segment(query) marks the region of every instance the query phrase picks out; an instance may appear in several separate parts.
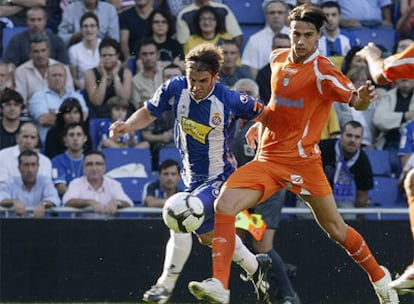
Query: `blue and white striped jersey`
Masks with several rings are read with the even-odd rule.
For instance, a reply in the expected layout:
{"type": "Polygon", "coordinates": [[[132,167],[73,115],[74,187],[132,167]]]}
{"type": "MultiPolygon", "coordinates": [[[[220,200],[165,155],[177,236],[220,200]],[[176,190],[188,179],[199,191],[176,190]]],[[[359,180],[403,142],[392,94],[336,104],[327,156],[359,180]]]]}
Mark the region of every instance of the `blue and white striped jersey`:
{"type": "Polygon", "coordinates": [[[262,102],[254,99],[249,96],[230,90],[220,83],[217,83],[211,93],[203,101],[197,101],[192,98],[188,89],[187,77],[181,76],[172,79],[158,88],[153,97],[145,105],[153,116],[158,117],[163,111],[173,111],[175,119],[175,143],[181,153],[183,160],[183,167],[182,178],[188,190],[192,190],[208,180],[222,177],[226,179],[235,169],[235,159],[231,149],[234,130],[234,123],[236,118],[241,118],[249,120],[258,116],[262,111],[264,106],[262,102]]]}

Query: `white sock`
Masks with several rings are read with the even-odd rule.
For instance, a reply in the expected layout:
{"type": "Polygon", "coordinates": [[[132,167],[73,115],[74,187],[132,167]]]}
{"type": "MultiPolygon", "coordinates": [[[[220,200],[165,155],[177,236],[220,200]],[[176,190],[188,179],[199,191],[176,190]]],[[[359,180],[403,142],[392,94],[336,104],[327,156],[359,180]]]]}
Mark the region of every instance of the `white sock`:
{"type": "Polygon", "coordinates": [[[163,285],[167,290],[172,291],[174,288],[177,280],[190,254],[192,249],[192,233],[176,233],[170,229],[170,237],[166,245],[165,257],[164,261],[163,272],[156,283],[163,285]]]}
{"type": "Polygon", "coordinates": [[[237,264],[239,265],[250,275],[254,274],[258,268],[258,263],[256,259],[256,256],[250,251],[248,249],[244,244],[240,238],[236,234],[235,243],[235,249],[232,260],[237,264]]]}

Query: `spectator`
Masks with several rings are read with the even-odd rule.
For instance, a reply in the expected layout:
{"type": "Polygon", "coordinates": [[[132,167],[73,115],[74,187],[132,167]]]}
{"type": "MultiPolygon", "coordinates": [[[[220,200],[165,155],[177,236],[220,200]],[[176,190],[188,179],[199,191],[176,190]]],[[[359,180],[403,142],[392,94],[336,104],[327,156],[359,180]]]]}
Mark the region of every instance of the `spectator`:
{"type": "Polygon", "coordinates": [[[406,49],[412,44],[414,43],[414,36],[406,35],[400,35],[398,41],[396,42],[393,54],[401,53],[402,52],[406,49]]]}
{"type": "Polygon", "coordinates": [[[414,1],[410,0],[400,0],[400,17],[397,21],[396,25],[396,29],[399,34],[409,34],[413,35],[414,33],[414,1]]]}
{"type": "Polygon", "coordinates": [[[5,89],[7,88],[14,89],[15,87],[14,83],[14,79],[12,71],[13,71],[13,67],[9,63],[0,61],[0,97],[5,89]]]}
{"type": "Polygon", "coordinates": [[[169,14],[162,10],[157,9],[152,12],[148,19],[149,25],[148,24],[149,35],[155,42],[160,53],[160,60],[163,61],[173,62],[183,67],[184,54],[182,46],[177,40],[171,37],[175,34],[175,27],[173,23],[172,18],[169,14]]]}
{"type": "Polygon", "coordinates": [[[177,65],[173,63],[170,64],[164,67],[163,72],[163,82],[165,82],[170,79],[174,77],[183,75],[183,71],[180,66],[177,65]]]}
{"type": "Polygon", "coordinates": [[[340,133],[340,128],[338,118],[333,104],[331,108],[327,122],[324,129],[323,130],[321,136],[321,140],[323,140],[331,138],[337,138],[340,133]]]}
{"type": "MultiPolygon", "coordinates": [[[[144,129],[141,132],[143,140],[149,142],[151,147],[152,161],[152,168],[158,168],[159,162],[159,152],[163,147],[167,147],[174,146],[174,133],[173,129],[174,123],[174,114],[170,111],[165,111],[154,121],[144,129]]],[[[163,82],[165,82],[173,77],[177,77],[183,75],[183,73],[179,66],[174,64],[170,64],[164,68],[163,73],[163,82]]]]}
{"type": "Polygon", "coordinates": [[[217,10],[219,16],[219,22],[224,25],[224,31],[230,34],[231,38],[236,40],[240,47],[242,43],[242,36],[243,34],[236,18],[231,10],[227,5],[210,0],[194,0],[193,3],[187,6],[178,14],[176,26],[177,30],[177,39],[180,44],[185,44],[189,37],[196,32],[197,23],[195,20],[195,16],[198,10],[202,7],[207,5],[213,7],[217,10]]]}
{"type": "Polygon", "coordinates": [[[82,40],[82,34],[79,19],[86,12],[92,12],[99,18],[99,31],[98,38],[110,37],[119,42],[119,23],[117,11],[113,5],[102,1],[94,0],[81,0],[70,4],[63,12],[62,21],[58,28],[58,33],[65,43],[67,47],[82,40]]]}
{"type": "Polygon", "coordinates": [[[72,123],[66,126],[64,131],[63,140],[67,149],[66,151],[53,157],[52,162],[52,174],[53,182],[61,198],[67,190],[67,187],[73,179],[83,176],[84,146],[87,141],[87,134],[82,123],[76,122],[78,123],[72,123]]]}
{"type": "MultiPolygon", "coordinates": [[[[56,116],[56,121],[55,126],[49,129],[46,138],[45,150],[45,154],[51,159],[57,155],[65,152],[66,148],[63,138],[64,138],[64,131],[67,126],[72,123],[83,123],[84,119],[82,108],[78,100],[74,98],[69,98],[64,100],[60,107],[56,116]]],[[[89,134],[87,134],[88,140],[84,147],[87,152],[91,147],[91,142],[89,139],[89,134]]]]}
{"type": "Polygon", "coordinates": [[[154,9],[154,0],[135,0],[135,6],[128,9],[120,13],[119,17],[120,31],[120,41],[123,58],[126,62],[131,56],[136,56],[136,51],[138,48],[138,43],[141,39],[145,37],[145,33],[148,32],[148,23],[149,17],[154,9]]]}
{"type": "Polygon", "coordinates": [[[22,123],[21,119],[21,115],[23,106],[23,98],[18,92],[11,89],[6,89],[0,97],[1,109],[2,117],[0,125],[0,150],[9,147],[16,145],[16,135],[22,123]]]}
{"type": "Polygon", "coordinates": [[[375,1],[369,0],[336,0],[341,8],[342,16],[340,23],[341,27],[349,28],[364,27],[374,28],[375,27],[385,26],[392,27],[392,15],[391,8],[392,0],[379,0],[375,1]]]}
{"type": "Polygon", "coordinates": [[[401,164],[398,155],[398,150],[400,138],[400,130],[404,125],[406,123],[414,119],[414,80],[399,80],[395,81],[396,87],[385,94],[378,99],[376,109],[373,118],[373,122],[380,131],[378,147],[390,151],[391,161],[393,172],[397,175],[399,175],[401,170],[401,164]]]}
{"type": "Polygon", "coordinates": [[[159,166],[159,180],[152,182],[148,182],[144,187],[142,201],[146,206],[151,207],[162,208],[169,197],[178,192],[184,191],[179,187],[180,179],[180,165],[175,160],[169,159],[165,159],[159,166]]]}
{"type": "Polygon", "coordinates": [[[194,19],[195,27],[194,32],[187,40],[184,45],[184,53],[186,54],[194,47],[200,44],[205,43],[211,43],[215,45],[221,45],[224,39],[231,39],[231,35],[226,32],[219,15],[217,10],[213,7],[207,5],[202,7],[195,12],[194,19]]]}
{"type": "MultiPolygon", "coordinates": [[[[337,112],[342,114],[341,120],[342,120],[341,124],[342,128],[348,120],[356,120],[362,125],[364,130],[363,134],[362,145],[364,148],[367,147],[374,148],[377,144],[378,130],[373,121],[373,117],[376,109],[377,104],[377,100],[373,100],[367,109],[363,111],[357,111],[353,108],[347,107],[343,107],[342,104],[335,103],[336,109],[341,108],[340,112],[337,112]]],[[[367,69],[363,67],[353,67],[347,72],[346,76],[351,80],[355,87],[359,87],[364,84],[365,84],[369,77],[367,69]]]]}
{"type": "Polygon", "coordinates": [[[14,27],[21,26],[26,26],[26,18],[27,14],[26,13],[29,8],[34,7],[45,7],[47,3],[47,0],[16,0],[8,1],[10,0],[5,0],[0,2],[0,17],[6,17],[12,22],[14,27]]]}
{"type": "Polygon", "coordinates": [[[131,97],[131,93],[132,75],[129,69],[123,68],[119,59],[120,51],[120,46],[118,42],[111,38],[104,38],[101,42],[99,47],[100,59],[99,66],[85,72],[85,86],[87,97],[88,106],[90,110],[89,117],[92,118],[109,118],[110,116],[109,110],[107,104],[108,99],[113,96],[119,96],[129,101],[131,97]]]}
{"type": "Polygon", "coordinates": [[[222,44],[221,46],[223,50],[224,60],[223,64],[220,70],[219,77],[221,83],[229,87],[233,87],[233,86],[238,80],[243,78],[247,78],[252,79],[250,72],[247,68],[239,66],[240,58],[240,48],[235,40],[223,40],[222,44]]]}
{"type": "Polygon", "coordinates": [[[98,17],[93,13],[87,12],[82,15],[80,20],[80,24],[82,35],[82,40],[69,48],[70,65],[70,69],[74,82],[76,88],[83,90],[85,86],[85,82],[84,75],[86,71],[99,65],[99,50],[98,50],[101,40],[98,36],[99,28],[99,22],[98,17]]]}
{"type": "Polygon", "coordinates": [[[362,48],[361,46],[353,46],[347,53],[345,56],[341,69],[344,74],[347,74],[349,70],[353,67],[363,67],[367,69],[368,67],[366,60],[357,54],[362,48]]]}
{"type": "Polygon", "coordinates": [[[86,154],[84,158],[84,167],[83,165],[84,176],[72,180],[67,190],[62,199],[64,206],[79,208],[92,207],[94,215],[86,215],[83,217],[113,217],[119,208],[132,207],[133,203],[129,197],[124,192],[120,183],[104,175],[106,168],[105,157],[101,152],[93,151],[86,154]]]}
{"type": "Polygon", "coordinates": [[[119,148],[123,147],[140,148],[144,148],[149,149],[150,147],[149,143],[142,140],[140,131],[131,132],[119,137],[115,140],[109,137],[109,128],[112,123],[119,120],[121,121],[125,121],[127,117],[127,113],[129,108],[129,103],[121,97],[117,96],[112,96],[108,101],[108,107],[110,111],[111,118],[106,120],[106,122],[100,124],[100,128],[98,131],[98,138],[100,138],[100,142],[99,144],[100,148],[119,148]]]}
{"type": "Polygon", "coordinates": [[[7,62],[13,63],[15,67],[19,66],[30,59],[29,53],[30,47],[30,39],[32,35],[37,34],[46,35],[48,38],[50,49],[49,57],[67,65],[69,60],[66,48],[61,38],[52,32],[46,30],[47,18],[47,14],[44,8],[40,7],[33,7],[28,9],[26,18],[27,26],[27,30],[17,34],[10,40],[4,54],[4,60],[7,62]]]}
{"type": "MultiPolygon", "coordinates": [[[[270,85],[271,71],[270,62],[257,72],[256,82],[259,86],[259,94],[261,98],[266,104],[270,101],[271,93],[270,85]]],[[[290,40],[288,35],[280,33],[274,36],[272,40],[272,50],[280,48],[290,48],[290,40]]]]}
{"type": "MultiPolygon", "coordinates": [[[[30,109],[30,99],[34,93],[47,87],[47,79],[46,77],[49,66],[58,62],[55,60],[50,58],[50,44],[47,36],[43,34],[35,34],[31,36],[30,41],[29,54],[31,59],[17,67],[15,72],[16,90],[21,94],[24,99],[26,108],[30,109]]],[[[73,81],[68,67],[65,65],[67,77],[65,87],[69,90],[74,90],[73,81]]]]}
{"type": "MultiPolygon", "coordinates": [[[[20,172],[18,170],[18,157],[20,153],[26,150],[36,150],[36,146],[38,145],[39,139],[38,131],[36,127],[33,123],[27,122],[22,124],[16,136],[16,140],[17,144],[13,146],[0,150],[0,184],[16,176],[20,176],[20,172]]],[[[39,157],[39,175],[43,175],[51,178],[52,171],[51,162],[47,157],[42,154],[38,153],[39,157]]]]}
{"type": "Polygon", "coordinates": [[[134,6],[135,5],[135,1],[133,0],[107,0],[107,2],[111,3],[116,9],[118,13],[118,14],[125,10],[130,8],[134,6]]]}
{"type": "Polygon", "coordinates": [[[341,32],[339,25],[341,18],[341,11],[340,7],[338,3],[334,1],[327,1],[322,4],[321,7],[325,15],[327,20],[323,29],[323,34],[320,39],[318,48],[321,54],[325,56],[345,56],[352,46],[357,45],[356,40],[341,32]]]}
{"type": "MultiPolygon", "coordinates": [[[[373,189],[373,178],[371,166],[368,158],[361,148],[363,133],[363,127],[358,121],[348,121],[345,125],[341,132],[340,139],[330,139],[321,141],[319,145],[321,150],[322,160],[325,173],[333,190],[333,192],[338,208],[364,208],[368,206],[368,190],[373,189]]],[[[342,215],[346,219],[355,219],[357,215],[342,215]]]]}
{"type": "Polygon", "coordinates": [[[46,88],[35,93],[32,97],[30,104],[30,114],[37,126],[42,144],[44,146],[48,130],[55,125],[57,112],[63,101],[69,98],[75,98],[81,103],[84,119],[87,117],[89,110],[82,95],[74,91],[66,89],[67,71],[64,65],[59,63],[49,65],[47,75],[47,88],[46,88]]]}
{"type": "Polygon", "coordinates": [[[288,6],[281,0],[272,0],[263,2],[263,7],[266,18],[266,24],[264,28],[251,36],[250,37],[246,45],[242,55],[242,64],[247,65],[250,69],[253,79],[256,79],[258,71],[262,68],[269,62],[269,58],[272,48],[273,37],[278,33],[288,34],[289,30],[286,25],[288,6]]]}
{"type": "Polygon", "coordinates": [[[0,185],[0,205],[3,207],[14,207],[16,215],[25,217],[27,214],[27,207],[34,207],[33,216],[37,218],[44,217],[46,209],[57,206],[60,206],[60,200],[57,192],[53,185],[52,180],[48,177],[38,175],[39,167],[39,156],[34,150],[25,150],[20,153],[18,157],[18,169],[20,173],[20,176],[16,176],[10,179],[5,183],[0,185]]]}
{"type": "Polygon", "coordinates": [[[157,89],[162,83],[162,68],[159,62],[160,54],[156,44],[152,38],[147,37],[141,40],[138,47],[137,53],[139,57],[137,65],[141,66],[137,74],[132,77],[132,102],[136,110],[137,109],[141,108],[146,100],[150,99],[157,89]]]}

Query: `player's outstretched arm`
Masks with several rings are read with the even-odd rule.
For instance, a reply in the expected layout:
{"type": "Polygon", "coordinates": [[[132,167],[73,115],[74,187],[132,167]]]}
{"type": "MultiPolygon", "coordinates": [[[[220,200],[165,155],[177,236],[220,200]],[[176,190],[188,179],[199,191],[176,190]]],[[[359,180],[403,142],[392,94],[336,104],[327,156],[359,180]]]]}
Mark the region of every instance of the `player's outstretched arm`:
{"type": "Polygon", "coordinates": [[[357,110],[366,110],[369,106],[373,100],[374,100],[378,97],[375,88],[376,87],[372,85],[371,81],[367,81],[366,84],[358,88],[358,92],[352,96],[351,101],[350,99],[349,105],[357,110]]]}
{"type": "Polygon", "coordinates": [[[361,57],[367,61],[369,69],[371,76],[375,83],[382,85],[388,84],[389,83],[383,74],[382,66],[383,60],[381,57],[382,51],[377,47],[376,47],[374,43],[370,42],[362,49],[356,54],[361,57]]]}
{"type": "Polygon", "coordinates": [[[114,140],[120,136],[128,132],[134,132],[132,131],[143,129],[156,119],[156,117],[152,116],[147,108],[143,107],[136,111],[129,117],[127,121],[123,122],[124,121],[117,121],[112,124],[109,129],[110,131],[110,138],[114,140]]]}

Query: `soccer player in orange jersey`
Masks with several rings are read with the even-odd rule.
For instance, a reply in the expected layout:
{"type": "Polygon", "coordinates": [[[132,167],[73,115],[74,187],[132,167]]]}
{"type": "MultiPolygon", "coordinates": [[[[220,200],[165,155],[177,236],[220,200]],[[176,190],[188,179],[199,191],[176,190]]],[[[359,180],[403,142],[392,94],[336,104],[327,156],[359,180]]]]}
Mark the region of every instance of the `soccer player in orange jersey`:
{"type": "MultiPolygon", "coordinates": [[[[332,240],[341,245],[353,260],[365,270],[381,303],[399,304],[397,291],[387,286],[391,279],[389,271],[384,267],[379,265],[364,239],[356,230],[346,224],[339,213],[330,187],[322,167],[318,143],[330,111],[333,101],[347,103],[358,110],[366,109],[375,97],[374,87],[369,82],[357,90],[352,84],[329,60],[318,53],[317,46],[325,19],[323,12],[319,8],[308,5],[301,5],[291,11],[288,18],[290,31],[291,48],[274,50],[270,57],[272,72],[271,81],[272,95],[265,113],[262,114],[263,134],[260,138],[259,150],[257,159],[241,167],[231,175],[221,190],[220,197],[216,200],[215,233],[213,241],[213,278],[200,282],[189,282],[189,291],[198,298],[214,303],[229,303],[229,281],[231,260],[234,248],[235,228],[234,229],[235,215],[241,210],[250,208],[263,201],[282,188],[286,188],[303,198],[311,208],[320,226],[332,240]]],[[[259,128],[253,128],[249,135],[250,141],[258,136],[259,128]]]]}
{"type": "MultiPolygon", "coordinates": [[[[383,84],[400,79],[414,79],[414,42],[402,52],[391,56],[385,59],[385,60],[381,58],[381,51],[372,43],[370,43],[361,50],[358,54],[367,60],[372,78],[379,84],[383,84]]],[[[388,285],[395,289],[402,294],[408,292],[414,292],[414,259],[412,264],[408,266],[402,275],[388,285]]],[[[411,169],[407,174],[404,181],[404,188],[406,195],[409,208],[409,215],[411,230],[414,238],[414,169],[411,169]]]]}

